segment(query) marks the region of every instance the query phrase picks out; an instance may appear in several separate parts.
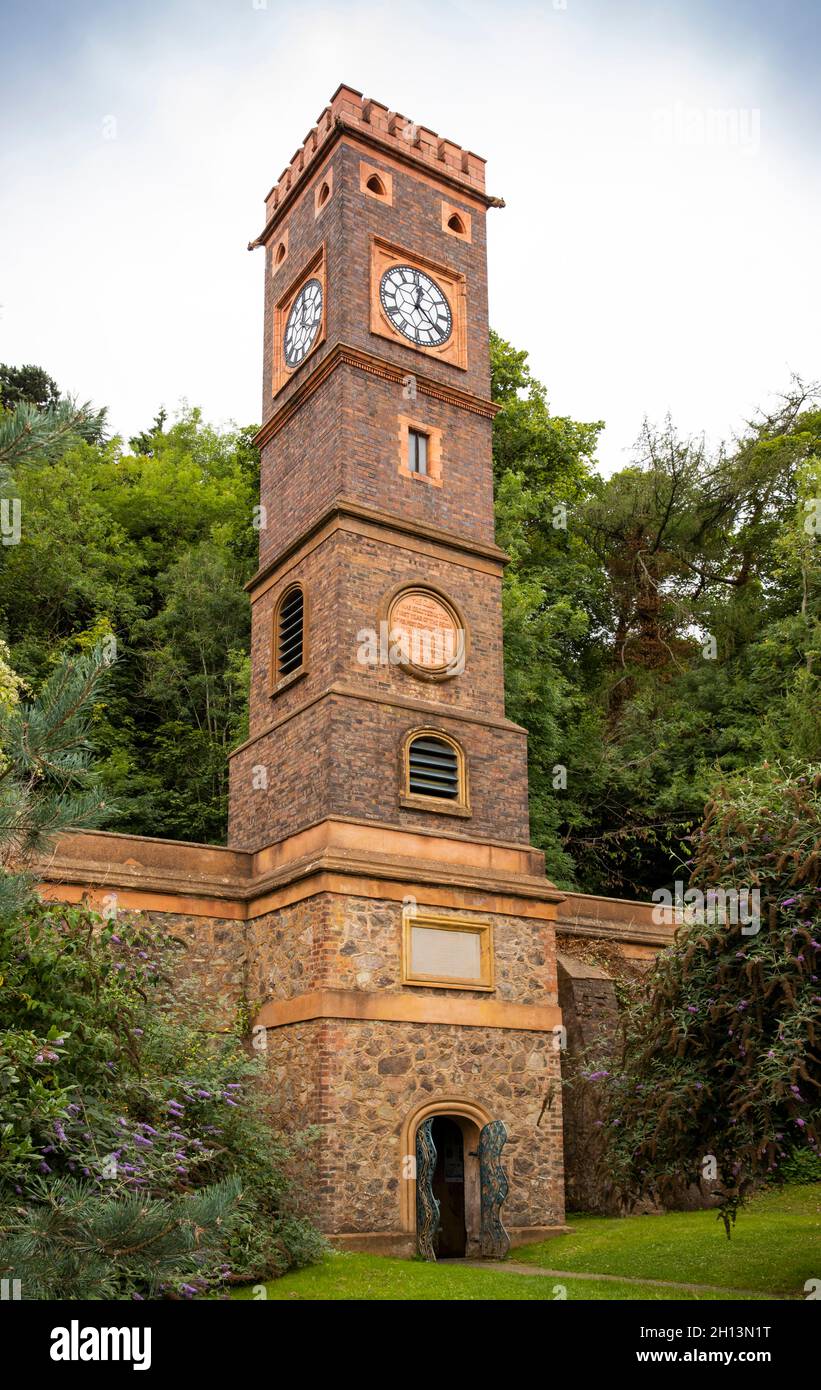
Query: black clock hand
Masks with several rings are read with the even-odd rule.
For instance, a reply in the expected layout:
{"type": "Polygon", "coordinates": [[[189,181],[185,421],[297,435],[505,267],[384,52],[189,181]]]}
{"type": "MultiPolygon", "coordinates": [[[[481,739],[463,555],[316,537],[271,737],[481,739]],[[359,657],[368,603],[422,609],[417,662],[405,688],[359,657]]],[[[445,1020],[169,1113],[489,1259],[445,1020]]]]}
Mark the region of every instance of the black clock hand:
{"type": "Polygon", "coordinates": [[[422,313],[432,327],[436,328],[437,326],[424,308],[422,308],[420,301],[423,291],[421,287],[417,287],[417,293],[416,302],[414,307],[422,313]]]}

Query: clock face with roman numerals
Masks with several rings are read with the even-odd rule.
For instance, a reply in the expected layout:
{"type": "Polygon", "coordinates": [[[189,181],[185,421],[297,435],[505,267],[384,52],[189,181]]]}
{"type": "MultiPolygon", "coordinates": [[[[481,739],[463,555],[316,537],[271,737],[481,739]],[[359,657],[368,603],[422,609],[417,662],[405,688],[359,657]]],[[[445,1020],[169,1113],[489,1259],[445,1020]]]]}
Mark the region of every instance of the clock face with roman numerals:
{"type": "Polygon", "coordinates": [[[417,347],[434,347],[445,343],[451,335],[453,324],[451,308],[441,288],[424,272],[406,265],[396,265],[384,272],[380,286],[380,297],[383,309],[394,328],[417,347]]]}
{"type": "Polygon", "coordinates": [[[283,341],[285,365],[292,370],[304,360],[315,341],[322,322],[322,287],[318,279],[312,277],[300,290],[292,306],[286,322],[283,341]]]}

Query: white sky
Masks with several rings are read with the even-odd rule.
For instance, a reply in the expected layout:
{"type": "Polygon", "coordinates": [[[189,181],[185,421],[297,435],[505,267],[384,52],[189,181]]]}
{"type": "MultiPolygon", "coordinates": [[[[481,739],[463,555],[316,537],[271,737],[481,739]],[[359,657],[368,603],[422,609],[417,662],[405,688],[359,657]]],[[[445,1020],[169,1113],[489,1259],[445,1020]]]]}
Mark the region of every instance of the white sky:
{"type": "Polygon", "coordinates": [[[625,463],[644,414],[659,421],[669,409],[682,430],[727,436],[796,371],[815,379],[819,372],[819,131],[817,9],[801,0],[784,9],[759,0],[649,0],[485,3],[462,0],[387,4],[264,0],[3,1],[4,57],[0,165],[0,361],[42,364],[63,388],[108,407],[111,427],[127,436],[148,425],[162,402],[172,411],[184,397],[215,421],[255,422],[260,416],[263,255],[244,249],[263,224],[263,198],[341,80],[488,158],[488,190],[505,197],[507,209],[489,214],[491,324],[530,355],[555,412],[608,423],[599,456],[608,471],[625,463]],[[732,111],[733,126],[702,135],[710,110],[732,111]]]}

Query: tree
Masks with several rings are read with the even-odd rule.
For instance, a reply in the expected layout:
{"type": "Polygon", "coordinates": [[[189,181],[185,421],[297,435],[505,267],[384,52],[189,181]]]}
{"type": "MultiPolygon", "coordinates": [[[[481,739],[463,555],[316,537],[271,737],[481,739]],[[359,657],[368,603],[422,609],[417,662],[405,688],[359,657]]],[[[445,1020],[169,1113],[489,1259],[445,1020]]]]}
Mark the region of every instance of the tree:
{"type": "Polygon", "coordinates": [[[560,826],[575,820],[583,789],[565,782],[563,774],[574,761],[574,749],[590,735],[589,719],[579,700],[576,673],[590,641],[590,609],[599,586],[593,559],[575,523],[576,513],[597,486],[591,465],[601,424],[580,424],[550,413],[544,388],[530,373],[525,354],[491,333],[492,396],[500,407],[494,423],[493,446],[497,541],[510,556],[502,591],[504,632],[506,707],[508,716],[528,728],[531,825],[533,840],[547,851],[550,875],[560,883],[573,884],[575,867],[565,848],[560,826]]]}
{"type": "Polygon", "coordinates": [[[55,381],[40,367],[30,364],[20,367],[14,367],[3,362],[0,366],[0,402],[6,408],[12,408],[21,403],[27,403],[42,411],[58,404],[61,394],[55,381]]]}
{"type": "Polygon", "coordinates": [[[70,442],[54,459],[35,457],[17,471],[16,489],[22,504],[23,542],[2,552],[3,582],[0,592],[0,631],[6,632],[13,667],[34,686],[47,676],[56,651],[72,652],[104,633],[116,634],[118,658],[95,716],[95,734],[107,796],[122,807],[110,824],[130,832],[219,841],[225,837],[228,749],[244,737],[247,698],[250,613],[243,585],[256,569],[258,533],[252,526],[258,487],[258,454],[252,443],[253,429],[215,431],[192,410],[154,437],[149,454],[131,455],[119,440],[70,442]],[[206,626],[213,619],[218,625],[210,636],[206,626]],[[207,648],[208,674],[200,663],[207,648]]]}
{"type": "Polygon", "coordinates": [[[604,601],[591,616],[597,640],[580,675],[586,707],[600,712],[600,738],[589,742],[576,772],[589,789],[578,824],[567,827],[566,846],[586,887],[637,897],[669,881],[678,845],[700,819],[702,807],[725,775],[785,753],[813,760],[820,752],[816,658],[821,600],[819,550],[805,525],[817,488],[821,419],[814,392],[795,382],[777,410],[750,424],[734,445],[708,454],[701,439],[682,439],[669,421],[660,432],[645,426],[634,465],[606,480],[586,504],[581,521],[582,533],[604,577],[604,601]]]}
{"type": "Polygon", "coordinates": [[[129,439],[129,446],[134,454],[140,454],[151,457],[157,445],[158,439],[165,433],[165,424],[167,420],[167,410],[161,406],[150,429],[139,433],[129,439]]]}
{"type": "Polygon", "coordinates": [[[33,859],[47,849],[52,837],[63,829],[98,826],[110,813],[97,771],[93,766],[90,733],[94,703],[111,660],[110,650],[102,642],[89,652],[59,662],[37,695],[32,700],[21,700],[17,689],[12,698],[0,703],[0,915],[19,911],[29,898],[30,886],[25,872],[33,859]]]}
{"type": "Polygon", "coordinates": [[[683,1184],[717,1177],[715,1196],[728,1236],[736,1214],[758,1182],[777,1176],[794,1153],[818,1154],[821,1081],[821,1038],[818,1027],[821,901],[821,766],[799,771],[767,765],[729,780],[712,799],[696,841],[690,882],[691,922],[680,929],[674,946],[658,956],[646,997],[627,1015],[623,1061],[612,1068],[593,1069],[588,1078],[604,1088],[608,1146],[605,1163],[608,1183],[629,1199],[652,1194],[663,1200],[683,1184]]]}
{"type": "Polygon", "coordinates": [[[89,403],[79,405],[74,401],[65,399],[43,410],[25,401],[20,402],[11,411],[0,411],[0,487],[7,488],[11,479],[13,469],[34,460],[50,461],[63,456],[68,446],[77,439],[100,440],[105,422],[105,411],[95,412],[89,403]]]}

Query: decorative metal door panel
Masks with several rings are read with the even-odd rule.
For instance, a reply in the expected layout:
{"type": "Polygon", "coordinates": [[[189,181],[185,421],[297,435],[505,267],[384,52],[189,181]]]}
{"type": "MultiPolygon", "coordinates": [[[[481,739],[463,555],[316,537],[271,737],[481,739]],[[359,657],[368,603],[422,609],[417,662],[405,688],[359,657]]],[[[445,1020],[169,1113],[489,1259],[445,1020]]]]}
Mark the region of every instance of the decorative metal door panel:
{"type": "Polygon", "coordinates": [[[504,1259],[510,1247],[510,1238],[502,1223],[500,1211],[509,1190],[507,1175],[501,1161],[501,1153],[507,1138],[507,1131],[503,1122],[498,1119],[485,1125],[480,1132],[478,1152],[480,1171],[481,1209],[481,1253],[484,1258],[504,1259]]]}
{"type": "Polygon", "coordinates": [[[417,1250],[420,1256],[427,1261],[436,1261],[435,1238],[439,1227],[440,1204],[433,1192],[433,1182],[437,1159],[437,1153],[432,1136],[433,1117],[424,1121],[418,1128],[416,1138],[416,1214],[417,1250]]]}

